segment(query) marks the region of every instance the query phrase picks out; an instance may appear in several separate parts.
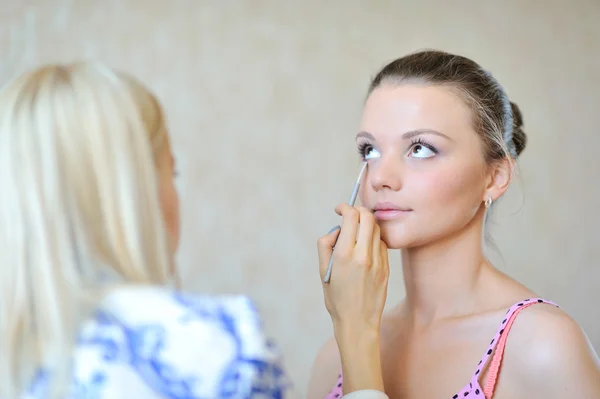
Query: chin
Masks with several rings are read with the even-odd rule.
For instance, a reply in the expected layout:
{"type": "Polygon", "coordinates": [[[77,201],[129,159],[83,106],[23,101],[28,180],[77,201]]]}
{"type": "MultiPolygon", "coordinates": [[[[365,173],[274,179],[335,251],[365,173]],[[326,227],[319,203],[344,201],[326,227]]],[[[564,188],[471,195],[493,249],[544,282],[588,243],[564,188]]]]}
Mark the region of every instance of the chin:
{"type": "Polygon", "coordinates": [[[405,249],[420,245],[416,242],[415,237],[411,237],[395,229],[394,230],[382,228],[381,233],[381,238],[385,243],[389,249],[405,249]]]}
{"type": "Polygon", "coordinates": [[[407,223],[406,221],[398,222],[400,221],[384,222],[379,221],[379,225],[381,230],[381,238],[385,243],[389,249],[408,249],[422,247],[441,239],[446,231],[443,226],[433,225],[430,223],[407,223]],[[429,224],[430,228],[424,229],[419,227],[425,225],[429,224]]]}
{"type": "Polygon", "coordinates": [[[388,249],[400,250],[404,250],[426,246],[430,243],[434,242],[434,240],[428,240],[412,238],[398,237],[383,235],[382,239],[385,243],[388,249]]]}
{"type": "Polygon", "coordinates": [[[423,222],[425,223],[397,223],[393,224],[379,223],[381,230],[381,238],[385,243],[389,249],[412,249],[426,246],[446,239],[461,233],[465,229],[465,225],[461,224],[449,224],[435,225],[432,223],[423,222]],[[426,229],[416,227],[417,226],[429,225],[426,229]]]}

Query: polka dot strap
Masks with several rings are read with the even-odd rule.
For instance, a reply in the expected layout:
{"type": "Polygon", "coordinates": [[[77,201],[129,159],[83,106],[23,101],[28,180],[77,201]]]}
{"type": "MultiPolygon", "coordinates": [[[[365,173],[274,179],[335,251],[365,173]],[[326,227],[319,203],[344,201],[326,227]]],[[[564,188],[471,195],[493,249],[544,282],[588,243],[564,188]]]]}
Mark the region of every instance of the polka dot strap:
{"type": "MultiPolygon", "coordinates": [[[[535,304],[544,303],[559,307],[555,303],[538,298],[531,298],[513,305],[507,312],[496,334],[490,343],[488,349],[479,364],[470,384],[459,394],[453,396],[453,399],[469,396],[474,393],[474,397],[479,398],[483,393],[486,399],[491,399],[498,376],[508,333],[516,317],[521,310],[535,304]],[[493,353],[493,358],[489,370],[484,389],[480,387],[478,381],[479,375],[486,365],[493,353]]],[[[340,399],[343,395],[343,376],[341,372],[336,385],[333,389],[324,399],[340,399]]]]}
{"type": "Polygon", "coordinates": [[[514,321],[519,313],[526,308],[539,303],[546,303],[558,307],[555,303],[538,298],[531,298],[512,306],[508,311],[488,349],[484,357],[480,362],[476,374],[477,376],[485,365],[493,352],[493,357],[490,366],[487,378],[483,388],[485,398],[490,399],[492,398],[494,390],[498,377],[502,361],[507,338],[514,321]]]}
{"type": "Polygon", "coordinates": [[[333,389],[325,398],[326,399],[337,399],[343,396],[343,376],[341,371],[336,385],[333,389]]]}

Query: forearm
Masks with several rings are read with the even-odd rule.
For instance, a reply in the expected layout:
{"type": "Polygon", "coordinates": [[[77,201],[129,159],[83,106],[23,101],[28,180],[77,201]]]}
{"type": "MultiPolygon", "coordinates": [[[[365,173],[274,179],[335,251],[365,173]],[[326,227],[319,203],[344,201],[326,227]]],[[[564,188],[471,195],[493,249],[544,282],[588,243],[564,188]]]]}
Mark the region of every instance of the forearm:
{"type": "Polygon", "coordinates": [[[344,378],[343,388],[344,395],[359,390],[377,390],[383,392],[384,390],[381,365],[380,340],[378,331],[355,331],[351,328],[338,327],[336,330],[336,337],[342,364],[342,370],[344,378]]]}

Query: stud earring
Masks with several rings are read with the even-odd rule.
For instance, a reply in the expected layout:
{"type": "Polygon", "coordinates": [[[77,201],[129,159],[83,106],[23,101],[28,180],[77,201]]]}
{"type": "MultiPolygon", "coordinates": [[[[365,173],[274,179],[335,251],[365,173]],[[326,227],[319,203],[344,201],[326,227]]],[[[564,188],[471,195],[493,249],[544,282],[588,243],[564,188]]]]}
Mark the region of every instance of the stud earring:
{"type": "Polygon", "coordinates": [[[486,203],[484,203],[486,208],[488,208],[492,205],[493,201],[491,197],[487,197],[489,198],[484,202],[486,203]]]}

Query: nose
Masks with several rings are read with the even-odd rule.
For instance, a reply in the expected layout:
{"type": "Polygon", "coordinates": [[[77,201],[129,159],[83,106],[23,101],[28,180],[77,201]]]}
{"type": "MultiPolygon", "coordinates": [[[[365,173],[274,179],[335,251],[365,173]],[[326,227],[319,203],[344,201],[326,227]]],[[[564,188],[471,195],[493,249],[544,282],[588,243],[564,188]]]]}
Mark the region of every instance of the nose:
{"type": "Polygon", "coordinates": [[[382,156],[370,164],[368,170],[368,178],[371,186],[374,191],[378,191],[388,189],[388,190],[397,191],[401,189],[402,185],[402,162],[389,156],[383,156],[382,156]]]}

